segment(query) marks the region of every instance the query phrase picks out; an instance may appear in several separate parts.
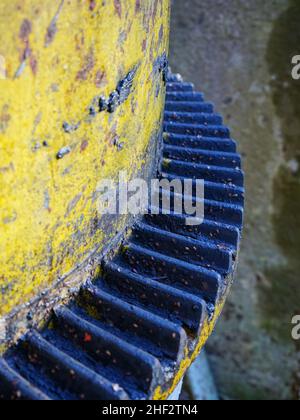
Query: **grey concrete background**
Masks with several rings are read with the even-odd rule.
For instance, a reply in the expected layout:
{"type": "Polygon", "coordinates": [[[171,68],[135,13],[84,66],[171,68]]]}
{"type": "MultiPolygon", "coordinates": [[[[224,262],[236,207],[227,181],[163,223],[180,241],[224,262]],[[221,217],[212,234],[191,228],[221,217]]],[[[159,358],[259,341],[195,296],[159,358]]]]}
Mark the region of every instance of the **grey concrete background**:
{"type": "Polygon", "coordinates": [[[300,314],[300,169],[300,82],[291,79],[291,57],[300,53],[300,0],[173,0],[170,61],[173,71],[181,73],[186,80],[195,82],[196,87],[204,91],[208,100],[215,101],[217,110],[225,116],[225,122],[232,128],[232,135],[239,143],[244,160],[247,192],[245,230],[236,282],[222,318],[207,348],[218,388],[222,398],[235,399],[300,399],[300,344],[291,339],[291,320],[294,314],[300,314]]]}

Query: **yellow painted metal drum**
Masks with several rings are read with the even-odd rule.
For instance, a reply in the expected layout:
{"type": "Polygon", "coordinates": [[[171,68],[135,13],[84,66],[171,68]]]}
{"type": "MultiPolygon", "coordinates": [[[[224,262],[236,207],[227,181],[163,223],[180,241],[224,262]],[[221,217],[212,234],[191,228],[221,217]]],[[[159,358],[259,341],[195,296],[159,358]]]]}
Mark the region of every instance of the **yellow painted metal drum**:
{"type": "Polygon", "coordinates": [[[2,0],[0,4],[0,55],[1,59],[0,102],[0,316],[6,316],[20,309],[38,295],[53,287],[97,251],[99,254],[126,225],[127,217],[118,217],[108,221],[100,218],[96,208],[97,183],[104,178],[116,178],[120,170],[125,170],[130,178],[138,173],[147,176],[153,143],[161,129],[164,89],[159,67],[168,47],[169,15],[169,0],[145,0],[48,0],[43,2],[36,0],[2,0]],[[121,100],[109,103],[99,112],[100,98],[112,98],[118,86],[128,87],[121,100]]]}

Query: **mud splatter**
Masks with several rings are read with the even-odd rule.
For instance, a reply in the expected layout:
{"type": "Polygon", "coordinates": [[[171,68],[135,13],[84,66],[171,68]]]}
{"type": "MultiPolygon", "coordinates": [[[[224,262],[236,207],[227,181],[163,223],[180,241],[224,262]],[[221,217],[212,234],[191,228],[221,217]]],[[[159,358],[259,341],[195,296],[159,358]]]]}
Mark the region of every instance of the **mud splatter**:
{"type": "Polygon", "coordinates": [[[21,52],[20,57],[20,65],[16,71],[14,77],[14,79],[20,77],[25,69],[27,60],[31,55],[31,51],[29,41],[29,35],[31,34],[32,30],[32,26],[31,22],[27,19],[24,19],[20,28],[19,37],[23,42],[24,44],[24,48],[21,52]]]}

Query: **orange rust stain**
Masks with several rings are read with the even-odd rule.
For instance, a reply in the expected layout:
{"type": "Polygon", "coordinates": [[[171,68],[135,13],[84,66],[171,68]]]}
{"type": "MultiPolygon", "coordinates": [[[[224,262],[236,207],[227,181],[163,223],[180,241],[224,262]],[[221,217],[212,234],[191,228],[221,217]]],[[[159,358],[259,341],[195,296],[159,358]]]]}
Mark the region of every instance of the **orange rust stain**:
{"type": "Polygon", "coordinates": [[[86,333],[85,332],[84,341],[84,342],[88,343],[92,341],[92,336],[90,334],[86,333]]]}

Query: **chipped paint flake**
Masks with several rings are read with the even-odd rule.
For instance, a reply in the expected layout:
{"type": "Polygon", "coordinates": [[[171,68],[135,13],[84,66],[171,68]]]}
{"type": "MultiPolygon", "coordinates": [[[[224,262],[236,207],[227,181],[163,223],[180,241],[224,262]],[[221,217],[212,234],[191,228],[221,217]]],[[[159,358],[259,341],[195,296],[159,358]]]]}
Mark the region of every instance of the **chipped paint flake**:
{"type": "Polygon", "coordinates": [[[61,148],[57,154],[57,159],[62,159],[67,155],[70,153],[71,153],[71,148],[68,146],[61,148]]]}

